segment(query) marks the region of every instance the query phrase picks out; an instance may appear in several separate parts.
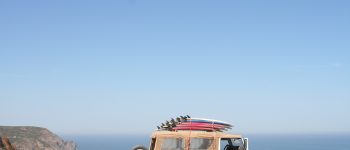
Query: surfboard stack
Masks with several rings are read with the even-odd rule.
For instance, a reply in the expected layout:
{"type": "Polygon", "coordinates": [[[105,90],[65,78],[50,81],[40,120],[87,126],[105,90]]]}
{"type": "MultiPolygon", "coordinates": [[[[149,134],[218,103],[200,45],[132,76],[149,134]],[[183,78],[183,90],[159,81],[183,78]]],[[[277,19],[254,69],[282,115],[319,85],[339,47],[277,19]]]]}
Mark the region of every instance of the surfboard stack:
{"type": "Polygon", "coordinates": [[[228,130],[232,128],[233,126],[230,124],[229,123],[217,120],[201,118],[191,118],[191,117],[187,115],[188,116],[182,116],[178,117],[175,119],[172,118],[164,123],[157,127],[159,131],[160,130],[174,131],[183,130],[192,130],[211,131],[218,131],[220,132],[228,130]]]}

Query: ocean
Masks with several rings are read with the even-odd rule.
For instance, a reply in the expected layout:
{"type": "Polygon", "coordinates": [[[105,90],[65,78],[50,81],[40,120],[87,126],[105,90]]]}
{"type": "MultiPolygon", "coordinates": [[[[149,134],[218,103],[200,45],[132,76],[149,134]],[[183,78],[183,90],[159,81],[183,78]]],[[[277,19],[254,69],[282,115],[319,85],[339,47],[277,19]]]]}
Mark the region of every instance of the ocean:
{"type": "MultiPolygon", "coordinates": [[[[250,150],[350,150],[350,134],[328,134],[320,135],[322,134],[314,135],[264,135],[246,135],[249,139],[249,146],[250,150]]],[[[119,136],[74,136],[64,137],[67,139],[74,140],[78,145],[80,150],[129,150],[135,145],[139,144],[148,146],[149,140],[148,136],[144,135],[145,136],[127,136],[123,137],[119,136]]]]}

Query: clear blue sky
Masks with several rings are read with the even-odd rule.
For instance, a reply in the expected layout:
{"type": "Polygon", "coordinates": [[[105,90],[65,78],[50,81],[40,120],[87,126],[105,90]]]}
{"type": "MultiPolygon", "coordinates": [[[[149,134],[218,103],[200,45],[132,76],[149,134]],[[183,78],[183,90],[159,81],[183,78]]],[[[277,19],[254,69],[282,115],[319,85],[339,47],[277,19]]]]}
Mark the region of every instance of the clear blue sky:
{"type": "Polygon", "coordinates": [[[28,125],[43,126],[61,134],[148,134],[163,120],[183,114],[224,120],[237,125],[232,132],[255,133],[330,133],[350,132],[350,16],[349,1],[335,0],[331,1],[319,0],[233,0],[225,1],[189,0],[145,1],[138,0],[120,1],[87,1],[79,0],[35,1],[0,1],[0,125],[28,125]]]}

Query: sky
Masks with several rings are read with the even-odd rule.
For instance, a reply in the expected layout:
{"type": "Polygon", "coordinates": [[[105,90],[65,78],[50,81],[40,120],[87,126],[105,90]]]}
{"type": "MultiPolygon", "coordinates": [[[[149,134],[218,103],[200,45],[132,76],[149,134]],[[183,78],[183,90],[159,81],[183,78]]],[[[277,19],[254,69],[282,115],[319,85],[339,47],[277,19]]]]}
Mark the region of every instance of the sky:
{"type": "Polygon", "coordinates": [[[106,134],[110,135],[137,134],[149,134],[161,123],[165,120],[182,115],[223,120],[236,125],[231,132],[238,133],[280,134],[321,133],[350,133],[350,16],[349,1],[343,0],[326,1],[322,0],[222,0],[218,1],[208,0],[148,0],[110,1],[62,0],[56,1],[35,0],[31,1],[0,1],[0,125],[21,125],[46,127],[58,134],[106,134]]]}

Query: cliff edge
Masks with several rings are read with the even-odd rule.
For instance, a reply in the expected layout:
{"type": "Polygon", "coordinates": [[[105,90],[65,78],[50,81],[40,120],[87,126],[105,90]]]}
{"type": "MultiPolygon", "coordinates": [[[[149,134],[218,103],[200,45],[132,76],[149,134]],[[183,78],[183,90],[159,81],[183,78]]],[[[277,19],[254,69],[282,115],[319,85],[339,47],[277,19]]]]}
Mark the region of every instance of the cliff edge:
{"type": "Polygon", "coordinates": [[[8,138],[6,137],[0,137],[0,150],[16,150],[11,144],[8,138]]]}
{"type": "Polygon", "coordinates": [[[77,146],[74,142],[70,141],[65,141],[53,133],[48,130],[44,128],[39,127],[19,126],[0,126],[0,137],[6,137],[14,148],[17,150],[78,150],[77,146]]]}

